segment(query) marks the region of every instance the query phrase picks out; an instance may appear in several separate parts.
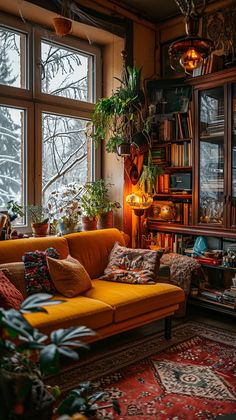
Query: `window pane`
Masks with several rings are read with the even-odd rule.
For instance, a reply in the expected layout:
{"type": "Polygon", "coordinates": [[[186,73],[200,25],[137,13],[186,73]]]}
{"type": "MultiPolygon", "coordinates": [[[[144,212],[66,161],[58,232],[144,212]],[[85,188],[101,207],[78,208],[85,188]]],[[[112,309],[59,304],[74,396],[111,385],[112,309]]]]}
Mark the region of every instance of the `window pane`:
{"type": "Polygon", "coordinates": [[[0,64],[0,84],[21,88],[26,88],[26,56],[26,35],[19,32],[12,31],[0,26],[0,55],[1,59],[0,64]]]}
{"type": "Polygon", "coordinates": [[[46,203],[49,195],[53,190],[58,190],[65,185],[75,182],[79,185],[83,185],[86,181],[91,179],[90,172],[91,160],[91,156],[85,133],[86,125],[88,121],[77,118],[45,113],[43,113],[42,118],[43,145],[42,156],[43,161],[42,180],[43,202],[46,203]]]}
{"type": "Polygon", "coordinates": [[[41,88],[42,92],[47,94],[69,98],[87,102],[92,102],[93,99],[91,85],[92,87],[92,56],[83,54],[83,53],[54,44],[43,41],[41,43],[41,64],[42,68],[41,75],[41,88]]]}
{"type": "Polygon", "coordinates": [[[23,193],[24,191],[24,166],[23,162],[24,152],[24,132],[25,110],[10,107],[0,106],[0,207],[6,207],[7,202],[12,199],[22,206],[24,203],[23,193]]]}

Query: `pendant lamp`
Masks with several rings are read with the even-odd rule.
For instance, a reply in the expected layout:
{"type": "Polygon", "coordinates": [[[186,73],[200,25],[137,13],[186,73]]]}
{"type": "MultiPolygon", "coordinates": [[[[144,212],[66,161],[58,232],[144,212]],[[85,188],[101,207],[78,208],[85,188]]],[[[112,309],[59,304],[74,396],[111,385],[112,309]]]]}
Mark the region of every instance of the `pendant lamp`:
{"type": "Polygon", "coordinates": [[[177,66],[181,65],[186,73],[192,75],[193,70],[201,66],[202,64],[214,49],[214,45],[212,41],[206,38],[203,38],[198,35],[199,31],[199,25],[201,16],[206,4],[205,0],[201,11],[197,11],[193,0],[186,0],[182,1],[176,0],[175,1],[184,17],[186,34],[187,36],[176,41],[171,44],[168,51],[170,59],[170,65],[173,70],[177,70],[177,66]]]}

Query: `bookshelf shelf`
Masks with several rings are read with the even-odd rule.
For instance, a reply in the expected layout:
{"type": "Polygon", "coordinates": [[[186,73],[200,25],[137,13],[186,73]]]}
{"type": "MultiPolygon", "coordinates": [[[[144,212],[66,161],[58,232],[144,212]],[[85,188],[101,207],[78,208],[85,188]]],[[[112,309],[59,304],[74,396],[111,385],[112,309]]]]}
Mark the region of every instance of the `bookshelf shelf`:
{"type": "MultiPolygon", "coordinates": [[[[155,111],[152,124],[153,132],[153,163],[162,167],[164,173],[158,181],[153,206],[146,214],[146,222],[147,230],[153,234],[158,246],[166,248],[173,252],[184,253],[184,249],[191,248],[190,241],[194,242],[197,236],[206,236],[208,241],[221,244],[221,248],[216,247],[211,249],[226,249],[226,242],[233,242],[236,249],[236,73],[234,68],[187,79],[178,86],[178,81],[157,81],[151,83],[149,93],[150,103],[155,111]],[[163,210],[163,216],[157,211],[166,205],[166,209],[175,207],[176,213],[171,213],[167,218],[163,210]],[[183,94],[182,86],[190,85],[193,91],[183,94]],[[180,99],[185,96],[184,109],[179,107],[180,99]],[[154,102],[160,99],[160,104],[154,102]]],[[[236,275],[236,268],[207,264],[202,260],[201,264],[206,275],[213,279],[212,284],[217,289],[214,279],[230,280],[221,287],[229,287],[232,276],[236,275]]],[[[236,316],[236,311],[232,306],[220,302],[210,301],[204,297],[199,296],[189,298],[193,304],[236,316]]]]}

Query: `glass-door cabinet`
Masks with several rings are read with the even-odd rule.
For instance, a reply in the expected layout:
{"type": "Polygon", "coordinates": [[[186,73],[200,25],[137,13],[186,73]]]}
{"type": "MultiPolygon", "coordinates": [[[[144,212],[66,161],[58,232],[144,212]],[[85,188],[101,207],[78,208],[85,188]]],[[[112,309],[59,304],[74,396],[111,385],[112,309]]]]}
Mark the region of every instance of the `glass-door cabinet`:
{"type": "Polygon", "coordinates": [[[229,71],[229,77],[227,78],[224,71],[224,77],[220,79],[220,74],[210,75],[198,85],[194,83],[195,128],[194,139],[194,175],[193,194],[194,224],[201,228],[216,230],[226,229],[227,230],[236,229],[236,79],[234,74],[235,84],[231,73],[233,72],[229,71]]]}

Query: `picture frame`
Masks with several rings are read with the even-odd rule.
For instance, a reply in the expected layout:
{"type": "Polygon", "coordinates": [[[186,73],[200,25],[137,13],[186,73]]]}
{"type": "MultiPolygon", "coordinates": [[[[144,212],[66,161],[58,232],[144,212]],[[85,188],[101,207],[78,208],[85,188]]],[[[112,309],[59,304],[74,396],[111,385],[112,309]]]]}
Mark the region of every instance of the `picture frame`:
{"type": "Polygon", "coordinates": [[[160,47],[161,49],[161,78],[164,79],[173,79],[182,78],[186,76],[184,71],[180,64],[178,65],[177,66],[176,70],[173,70],[170,65],[169,55],[168,53],[169,47],[173,42],[177,40],[178,39],[174,39],[165,43],[162,43],[160,47]]]}

